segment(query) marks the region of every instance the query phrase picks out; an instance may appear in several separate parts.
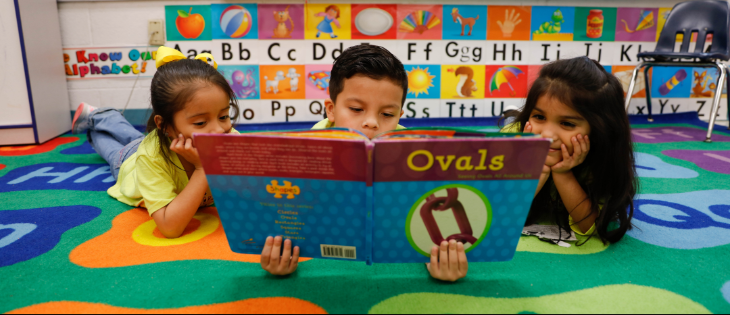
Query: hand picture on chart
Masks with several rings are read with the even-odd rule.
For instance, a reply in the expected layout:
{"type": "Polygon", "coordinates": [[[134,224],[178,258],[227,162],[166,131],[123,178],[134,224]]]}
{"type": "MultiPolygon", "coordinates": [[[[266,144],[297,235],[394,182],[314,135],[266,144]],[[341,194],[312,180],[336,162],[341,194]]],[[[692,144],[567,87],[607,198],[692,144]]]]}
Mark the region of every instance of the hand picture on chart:
{"type": "Polygon", "coordinates": [[[487,40],[530,40],[530,30],[531,8],[526,6],[488,6],[487,21],[487,40]]]}

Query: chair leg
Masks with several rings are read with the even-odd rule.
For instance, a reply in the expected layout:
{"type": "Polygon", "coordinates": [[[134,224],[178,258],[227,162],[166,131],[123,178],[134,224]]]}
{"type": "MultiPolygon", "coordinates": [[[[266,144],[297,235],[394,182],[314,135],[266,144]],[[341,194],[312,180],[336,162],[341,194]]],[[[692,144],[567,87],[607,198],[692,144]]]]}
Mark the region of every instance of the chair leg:
{"type": "MultiPolygon", "coordinates": [[[[727,107],[727,118],[729,122],[728,129],[730,129],[730,95],[726,95],[727,107]]],[[[726,78],[727,86],[728,93],[730,94],[730,79],[726,78]]],[[[726,65],[725,66],[727,75],[730,75],[730,67],[726,65]]]]}
{"type": "Polygon", "coordinates": [[[648,65],[644,68],[645,82],[645,90],[647,105],[648,116],[647,120],[650,122],[653,122],[652,112],[651,101],[651,83],[649,77],[649,70],[651,69],[652,65],[648,65]]]}
{"type": "Polygon", "coordinates": [[[724,65],[718,61],[716,64],[716,68],[718,69],[719,76],[712,108],[710,114],[710,118],[707,135],[705,141],[705,142],[711,143],[711,137],[714,125],[719,108],[722,92],[722,88],[725,83],[726,77],[726,69],[724,65]]]}
{"type": "Polygon", "coordinates": [[[630,103],[633,93],[636,81],[638,75],[638,71],[640,70],[643,65],[643,63],[641,63],[636,66],[637,67],[633,70],[632,75],[628,89],[625,101],[625,107],[627,115],[629,111],[630,103]]]}

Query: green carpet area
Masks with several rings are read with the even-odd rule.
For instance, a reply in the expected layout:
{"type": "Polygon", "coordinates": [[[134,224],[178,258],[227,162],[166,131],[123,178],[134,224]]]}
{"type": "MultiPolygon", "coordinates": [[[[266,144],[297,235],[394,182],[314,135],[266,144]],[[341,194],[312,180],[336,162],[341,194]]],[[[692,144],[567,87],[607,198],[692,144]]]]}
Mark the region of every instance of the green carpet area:
{"type": "Polygon", "coordinates": [[[370,266],[360,263],[315,259],[301,262],[296,273],[288,277],[272,277],[260,268],[255,255],[231,254],[214,210],[200,216],[200,226],[185,239],[176,243],[144,234],[144,223],[151,220],[142,209],[134,209],[110,198],[105,191],[111,184],[104,160],[92,151],[83,135],[65,135],[38,147],[0,147],[0,312],[215,312],[440,313],[726,313],[730,312],[730,132],[719,126],[713,143],[699,142],[695,133],[704,134],[703,125],[694,119],[682,122],[633,125],[641,185],[634,228],[621,242],[605,246],[595,240],[581,247],[562,248],[523,236],[512,261],[496,263],[471,263],[467,278],[451,284],[431,279],[423,264],[377,264],[370,266]]]}

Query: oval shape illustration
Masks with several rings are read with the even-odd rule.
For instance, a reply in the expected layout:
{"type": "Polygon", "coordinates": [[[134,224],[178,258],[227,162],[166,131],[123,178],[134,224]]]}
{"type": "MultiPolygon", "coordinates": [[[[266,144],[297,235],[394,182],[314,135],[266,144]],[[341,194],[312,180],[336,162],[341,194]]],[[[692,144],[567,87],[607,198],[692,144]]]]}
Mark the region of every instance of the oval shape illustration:
{"type": "Polygon", "coordinates": [[[379,8],[369,8],[360,12],[355,19],[355,27],[363,34],[369,36],[376,36],[384,33],[393,26],[394,21],[392,16],[386,11],[379,8]]]}

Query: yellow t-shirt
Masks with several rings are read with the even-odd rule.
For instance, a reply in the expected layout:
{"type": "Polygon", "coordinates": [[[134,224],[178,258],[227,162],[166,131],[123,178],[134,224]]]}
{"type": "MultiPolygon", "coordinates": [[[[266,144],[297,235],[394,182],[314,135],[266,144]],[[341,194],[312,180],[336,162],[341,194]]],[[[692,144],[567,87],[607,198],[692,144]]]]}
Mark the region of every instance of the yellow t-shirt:
{"type": "MultiPolygon", "coordinates": [[[[142,140],[136,153],[123,162],[116,184],[107,190],[108,194],[121,202],[133,206],[146,208],[150,216],[158,210],[166,206],[183,191],[189,181],[186,173],[176,153],[170,151],[170,159],[174,164],[170,164],[160,150],[159,141],[155,133],[150,133],[142,140]]],[[[213,205],[212,195],[209,188],[201,202],[200,207],[213,205]]],[[[239,134],[234,128],[231,133],[239,134]]]]}
{"type": "MultiPolygon", "coordinates": [[[[314,125],[311,129],[313,130],[330,128],[335,127],[335,123],[330,122],[329,119],[325,118],[314,125]]],[[[398,124],[396,130],[402,130],[407,128],[403,126],[398,124]]]]}
{"type": "MultiPolygon", "coordinates": [[[[581,235],[592,235],[595,231],[595,222],[592,226],[587,232],[583,233],[574,221],[572,217],[569,214],[569,224],[571,228],[576,234],[581,235]]],[[[511,133],[522,132],[522,129],[520,123],[517,122],[507,125],[499,131],[505,133],[511,133]]],[[[555,185],[551,181],[551,186],[549,187],[551,194],[552,198],[559,198],[555,185]]],[[[599,212],[602,207],[602,204],[599,204],[599,212]]]]}

